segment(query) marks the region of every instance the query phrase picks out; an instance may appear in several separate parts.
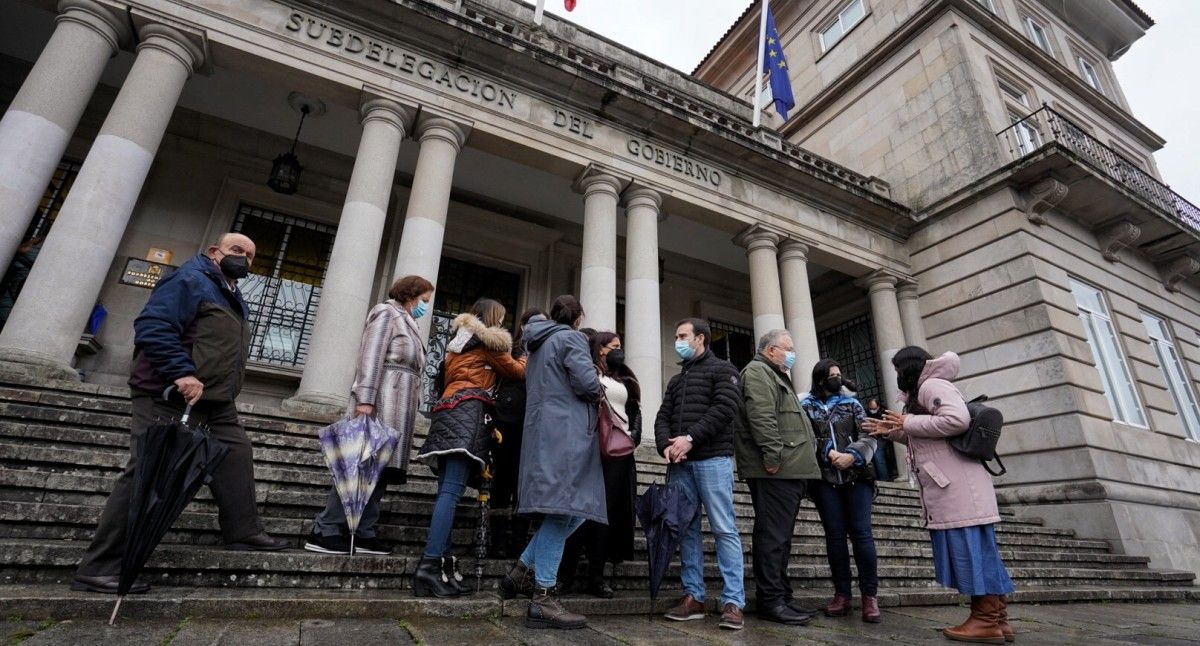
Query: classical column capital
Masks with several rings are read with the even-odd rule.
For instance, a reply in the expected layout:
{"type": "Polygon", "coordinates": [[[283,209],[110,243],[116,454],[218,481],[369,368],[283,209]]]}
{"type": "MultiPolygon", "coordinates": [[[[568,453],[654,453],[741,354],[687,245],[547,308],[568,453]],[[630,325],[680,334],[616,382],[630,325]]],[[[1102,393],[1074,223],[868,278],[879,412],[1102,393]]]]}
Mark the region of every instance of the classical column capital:
{"type": "Polygon", "coordinates": [[[881,291],[894,291],[897,285],[900,281],[897,276],[884,270],[877,270],[861,278],[856,282],[859,286],[867,288],[870,293],[875,293],[881,291]]]}
{"type": "Polygon", "coordinates": [[[897,284],[896,291],[898,300],[917,300],[919,296],[917,283],[912,281],[901,281],[897,284]]]}
{"type": "Polygon", "coordinates": [[[669,190],[651,186],[635,180],[623,193],[621,197],[626,207],[646,206],[652,208],[656,211],[660,211],[665,194],[671,193],[669,190]]]}
{"type": "Polygon", "coordinates": [[[797,260],[807,263],[809,254],[813,245],[794,238],[785,238],[779,245],[780,252],[779,257],[780,261],[789,260],[797,260]]]}
{"type": "Polygon", "coordinates": [[[414,112],[411,108],[405,106],[393,100],[385,98],[372,98],[363,102],[360,108],[361,123],[365,126],[370,121],[382,121],[389,124],[398,129],[402,136],[407,132],[413,122],[414,112]]]}
{"type": "Polygon", "coordinates": [[[758,225],[754,225],[741,233],[733,239],[735,243],[746,248],[748,253],[761,249],[769,249],[774,252],[778,250],[777,245],[783,237],[776,233],[758,225]]]}
{"type": "Polygon", "coordinates": [[[473,124],[461,122],[447,117],[428,114],[423,114],[417,119],[416,132],[418,140],[423,143],[429,139],[439,139],[445,141],[453,146],[456,152],[460,152],[472,128],[473,124]]]}
{"type": "Polygon", "coordinates": [[[603,194],[608,195],[617,200],[626,181],[614,174],[610,173],[605,170],[589,166],[575,181],[573,187],[575,191],[584,195],[585,199],[596,194],[603,194]]]}
{"type": "Polygon", "coordinates": [[[137,48],[138,52],[151,49],[159,50],[178,60],[183,67],[188,70],[189,75],[202,67],[205,61],[204,50],[195,42],[194,38],[172,27],[163,24],[153,23],[141,27],[138,31],[141,41],[137,48]]]}
{"type": "Polygon", "coordinates": [[[132,32],[124,17],[113,13],[107,8],[91,0],[61,0],[57,7],[59,14],[56,18],[56,23],[70,22],[84,26],[94,31],[106,40],[112,48],[112,55],[132,41],[132,32]]]}

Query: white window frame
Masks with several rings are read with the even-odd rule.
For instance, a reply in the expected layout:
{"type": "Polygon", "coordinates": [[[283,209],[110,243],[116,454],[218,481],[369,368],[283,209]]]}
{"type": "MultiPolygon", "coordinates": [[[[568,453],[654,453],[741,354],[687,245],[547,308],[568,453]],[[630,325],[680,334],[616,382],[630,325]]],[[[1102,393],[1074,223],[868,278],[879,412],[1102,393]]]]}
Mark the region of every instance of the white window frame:
{"type": "Polygon", "coordinates": [[[1040,49],[1046,53],[1052,55],[1054,54],[1049,28],[1040,20],[1030,15],[1026,14],[1023,18],[1026,34],[1031,41],[1040,49]]]}
{"type": "Polygon", "coordinates": [[[1090,284],[1071,278],[1069,282],[1086,338],[1103,385],[1105,396],[1112,412],[1114,421],[1137,427],[1148,428],[1146,413],[1119,339],[1119,332],[1114,325],[1103,292],[1090,284]],[[1097,307],[1089,306],[1080,299],[1078,291],[1089,291],[1094,294],[1097,307]]]}
{"type": "Polygon", "coordinates": [[[975,2],[994,15],[998,15],[996,8],[994,4],[994,0],[975,0],[975,2]]]}
{"type": "Polygon", "coordinates": [[[1044,142],[1042,134],[1040,130],[1037,126],[1037,120],[1026,118],[1029,115],[1020,115],[1010,110],[1009,115],[1012,122],[1015,126],[1015,130],[1018,138],[1018,146],[1022,156],[1027,155],[1037,150],[1042,146],[1044,142]]]}
{"type": "Polygon", "coordinates": [[[1200,404],[1178,347],[1174,341],[1167,320],[1153,313],[1141,310],[1142,320],[1163,372],[1170,393],[1188,438],[1193,441],[1200,441],[1200,404]]]}
{"type": "Polygon", "coordinates": [[[822,52],[826,52],[843,39],[845,35],[866,17],[867,12],[864,0],[852,0],[839,11],[834,19],[818,32],[818,38],[822,48],[822,52]],[[846,21],[845,16],[854,8],[858,8],[858,17],[852,21],[846,21]],[[836,28],[836,36],[829,41],[826,37],[834,33],[836,28]]]}
{"type": "Polygon", "coordinates": [[[1105,93],[1104,84],[1099,71],[1093,63],[1085,57],[1077,54],[1076,56],[1077,64],[1080,73],[1085,82],[1094,89],[1102,93],[1105,93]]]}

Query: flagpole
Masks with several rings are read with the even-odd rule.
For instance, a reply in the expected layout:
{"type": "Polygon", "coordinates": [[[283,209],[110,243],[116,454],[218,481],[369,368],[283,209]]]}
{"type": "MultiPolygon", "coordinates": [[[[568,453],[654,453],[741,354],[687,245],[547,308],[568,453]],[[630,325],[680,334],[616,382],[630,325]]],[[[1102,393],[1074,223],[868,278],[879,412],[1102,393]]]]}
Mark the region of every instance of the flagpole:
{"type": "Polygon", "coordinates": [[[534,22],[535,25],[541,25],[543,21],[544,6],[545,0],[537,0],[537,3],[535,11],[534,22]]]}
{"type": "Polygon", "coordinates": [[[762,0],[760,15],[759,42],[757,57],[757,66],[755,70],[755,86],[753,111],[753,127],[757,129],[761,124],[761,108],[762,84],[767,22],[768,0],[762,0]]]}

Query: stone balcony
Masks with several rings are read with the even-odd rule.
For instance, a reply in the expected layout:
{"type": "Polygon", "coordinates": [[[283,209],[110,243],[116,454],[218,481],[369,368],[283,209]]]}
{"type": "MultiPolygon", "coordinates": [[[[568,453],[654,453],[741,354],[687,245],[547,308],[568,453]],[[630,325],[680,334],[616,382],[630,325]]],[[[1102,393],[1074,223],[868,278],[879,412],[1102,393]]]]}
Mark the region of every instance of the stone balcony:
{"type": "Polygon", "coordinates": [[[1115,261],[1117,252],[1126,247],[1136,248],[1158,265],[1166,288],[1174,291],[1179,283],[1200,271],[1200,209],[1124,156],[1094,137],[1084,128],[1049,107],[1043,107],[998,133],[997,137],[1011,160],[1008,169],[1016,183],[1026,187],[1027,214],[1033,222],[1044,223],[1044,213],[1052,208],[1094,228],[1105,257],[1115,261]]]}

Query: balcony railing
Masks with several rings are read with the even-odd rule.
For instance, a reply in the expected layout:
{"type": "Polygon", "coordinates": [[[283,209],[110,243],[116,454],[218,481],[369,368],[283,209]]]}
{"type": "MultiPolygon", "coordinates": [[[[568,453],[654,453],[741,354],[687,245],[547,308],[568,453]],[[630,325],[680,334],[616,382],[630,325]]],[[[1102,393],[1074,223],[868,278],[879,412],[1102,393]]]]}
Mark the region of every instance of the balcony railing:
{"type": "Polygon", "coordinates": [[[1094,137],[1081,127],[1049,107],[1043,107],[996,134],[1006,146],[1014,160],[1028,156],[1051,143],[1057,144],[1099,173],[1194,231],[1200,231],[1200,208],[1190,202],[1144,171],[1131,161],[1094,137]]]}

